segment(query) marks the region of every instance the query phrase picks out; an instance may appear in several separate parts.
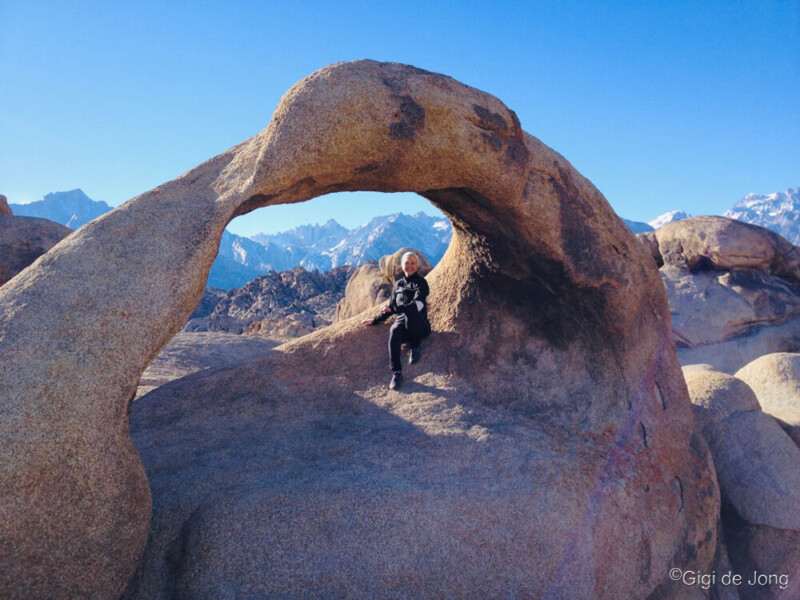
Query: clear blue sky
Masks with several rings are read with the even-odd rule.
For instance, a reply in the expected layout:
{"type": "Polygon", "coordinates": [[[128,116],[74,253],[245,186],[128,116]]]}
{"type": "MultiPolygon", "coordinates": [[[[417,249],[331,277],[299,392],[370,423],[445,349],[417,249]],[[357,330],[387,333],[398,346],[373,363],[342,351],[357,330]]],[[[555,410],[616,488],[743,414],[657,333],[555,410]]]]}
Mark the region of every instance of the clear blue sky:
{"type": "MultiPolygon", "coordinates": [[[[282,94],[297,80],[329,63],[362,58],[402,62],[446,74],[496,95],[518,113],[524,129],[564,155],[603,192],[620,216],[645,221],[676,207],[697,214],[720,214],[747,192],[773,192],[800,185],[800,1],[498,2],[237,2],[187,1],[157,2],[0,0],[0,190],[13,202],[33,201],[52,191],[82,188],[90,197],[116,205],[179,174],[263,129],[282,94]]],[[[294,207],[264,209],[230,227],[239,233],[270,232],[332,217],[351,227],[379,214],[435,209],[423,199],[398,202],[350,194],[342,198],[325,198],[294,207]]]]}

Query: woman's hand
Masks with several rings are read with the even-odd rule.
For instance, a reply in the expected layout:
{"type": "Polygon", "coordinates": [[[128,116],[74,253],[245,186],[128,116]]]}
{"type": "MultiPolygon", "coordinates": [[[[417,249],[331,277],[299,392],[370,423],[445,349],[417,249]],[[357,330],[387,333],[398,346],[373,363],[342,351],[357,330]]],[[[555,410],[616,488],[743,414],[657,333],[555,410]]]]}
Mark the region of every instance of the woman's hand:
{"type": "Polygon", "coordinates": [[[385,306],[381,308],[381,313],[389,313],[391,312],[391,308],[389,306],[385,306]]]}
{"type": "Polygon", "coordinates": [[[364,319],[366,320],[362,320],[362,324],[368,326],[373,325],[373,320],[371,319],[364,319]]]}

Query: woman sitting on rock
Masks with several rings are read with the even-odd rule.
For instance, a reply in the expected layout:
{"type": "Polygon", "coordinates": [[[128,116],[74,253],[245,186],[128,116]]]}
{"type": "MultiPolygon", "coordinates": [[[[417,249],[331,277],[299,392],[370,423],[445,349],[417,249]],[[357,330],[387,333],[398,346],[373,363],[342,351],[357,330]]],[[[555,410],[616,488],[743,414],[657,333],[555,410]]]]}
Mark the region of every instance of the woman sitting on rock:
{"type": "Polygon", "coordinates": [[[401,259],[401,266],[405,275],[395,282],[389,304],[381,308],[381,314],[372,319],[363,320],[364,325],[374,325],[387,319],[393,314],[398,315],[390,330],[389,341],[390,368],[393,374],[389,387],[394,390],[401,385],[403,378],[400,357],[401,345],[406,342],[411,350],[409,364],[413,364],[419,361],[421,340],[430,334],[431,328],[427,315],[427,299],[429,288],[426,280],[417,273],[419,266],[419,258],[414,252],[406,252],[401,259]]]}

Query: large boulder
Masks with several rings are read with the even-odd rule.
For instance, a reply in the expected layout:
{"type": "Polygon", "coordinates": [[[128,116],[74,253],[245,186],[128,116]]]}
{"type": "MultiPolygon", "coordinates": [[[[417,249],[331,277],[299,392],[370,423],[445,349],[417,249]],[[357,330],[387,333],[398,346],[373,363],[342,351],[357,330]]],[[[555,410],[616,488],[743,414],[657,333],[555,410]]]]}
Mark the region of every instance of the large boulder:
{"type": "Polygon", "coordinates": [[[344,296],[337,305],[333,321],[335,323],[348,319],[390,299],[392,284],[385,278],[376,261],[368,260],[356,270],[347,283],[344,296]]]}
{"type": "Polygon", "coordinates": [[[2,285],[31,264],[39,257],[72,232],[69,228],[44,218],[12,216],[10,209],[4,216],[0,210],[0,285],[2,285]]]}
{"type": "Polygon", "coordinates": [[[800,587],[800,478],[800,450],[771,416],[761,411],[755,394],[747,384],[735,377],[719,372],[704,370],[685,370],[686,380],[699,426],[711,450],[722,496],[722,520],[728,552],[736,573],[751,578],[754,571],[767,575],[783,575],[792,585],[782,589],[784,581],[768,581],[766,585],[742,585],[739,589],[741,598],[796,598],[800,587]]]}
{"type": "Polygon", "coordinates": [[[655,238],[661,259],[665,265],[672,265],[696,269],[706,269],[710,267],[727,270],[738,269],[759,269],[800,283],[800,250],[780,235],[766,228],[729,218],[716,216],[698,216],[668,223],[654,231],[643,235],[655,238]]]}
{"type": "Polygon", "coordinates": [[[130,201],[81,228],[0,290],[0,441],[4,449],[0,463],[0,588],[4,597],[115,597],[122,592],[148,543],[125,597],[498,597],[642,598],[684,588],[668,579],[669,568],[707,569],[715,554],[719,495],[707,446],[699,436],[671,337],[667,300],[654,263],[600,193],[562,157],[522,130],[515,114],[495,98],[444,76],[397,64],[360,61],[334,65],[312,74],[287,92],[265,130],[174,180],[130,201]],[[236,368],[200,372],[163,386],[134,404],[130,420],[154,490],[152,530],[147,478],[128,431],[128,411],[141,373],[184,323],[200,299],[225,226],[234,217],[264,206],[303,201],[329,192],[363,189],[420,193],[443,211],[454,225],[453,241],[429,279],[432,334],[422,363],[410,368],[406,396],[386,389],[385,327],[365,328],[353,319],[322,329],[236,368]]]}
{"type": "Polygon", "coordinates": [[[731,374],[757,357],[771,352],[800,350],[800,285],[798,265],[799,250],[782,237],[767,229],[721,217],[695,217],[667,224],[656,231],[638,235],[659,266],[670,302],[673,330],[681,362],[685,365],[707,363],[722,371],[731,374]]]}
{"type": "Polygon", "coordinates": [[[384,277],[389,281],[393,282],[404,274],[401,261],[404,254],[408,252],[414,252],[419,259],[418,274],[425,277],[432,271],[433,267],[427,257],[420,251],[414,248],[407,247],[403,247],[391,254],[385,255],[379,260],[379,268],[384,277]]]}
{"type": "Polygon", "coordinates": [[[772,353],[761,357],[746,365],[736,373],[736,377],[746,382],[754,391],[763,411],[773,416],[795,442],[800,447],[800,353],[772,353]]]}

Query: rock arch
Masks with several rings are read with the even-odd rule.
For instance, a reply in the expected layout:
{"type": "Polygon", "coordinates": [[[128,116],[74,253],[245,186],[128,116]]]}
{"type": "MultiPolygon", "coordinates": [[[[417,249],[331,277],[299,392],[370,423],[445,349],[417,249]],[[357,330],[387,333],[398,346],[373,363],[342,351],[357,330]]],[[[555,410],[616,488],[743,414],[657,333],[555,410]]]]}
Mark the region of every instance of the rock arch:
{"type": "MultiPolygon", "coordinates": [[[[264,206],[302,201],[337,190],[413,191],[429,199],[452,219],[455,236],[444,258],[431,275],[434,330],[451,340],[429,355],[430,366],[472,382],[482,402],[549,436],[557,429],[563,444],[551,450],[579,473],[552,490],[547,504],[564,510],[530,547],[518,549],[531,570],[514,588],[551,596],[643,597],[665,581],[669,565],[707,564],[713,553],[718,492],[705,445],[694,432],[691,409],[670,336],[669,311],[655,265],[592,184],[575,171],[565,159],[522,130],[516,115],[495,98],[447,77],[398,64],[362,61],[332,65],[311,75],[288,90],[264,131],[170,182],[133,199],[74,233],[0,290],[0,377],[3,381],[0,432],[4,452],[0,466],[0,588],[5,596],[86,594],[112,598],[122,593],[147,539],[150,508],[147,480],[129,434],[127,412],[140,374],[182,324],[200,298],[225,225],[236,216],[264,206]],[[633,524],[643,514],[646,525],[633,524]]],[[[320,364],[341,358],[327,341],[367,335],[344,323],[290,345],[289,354],[315,353],[320,364]]],[[[554,469],[532,458],[530,475],[554,469]]],[[[540,490],[525,510],[544,506],[540,490]]]]}

